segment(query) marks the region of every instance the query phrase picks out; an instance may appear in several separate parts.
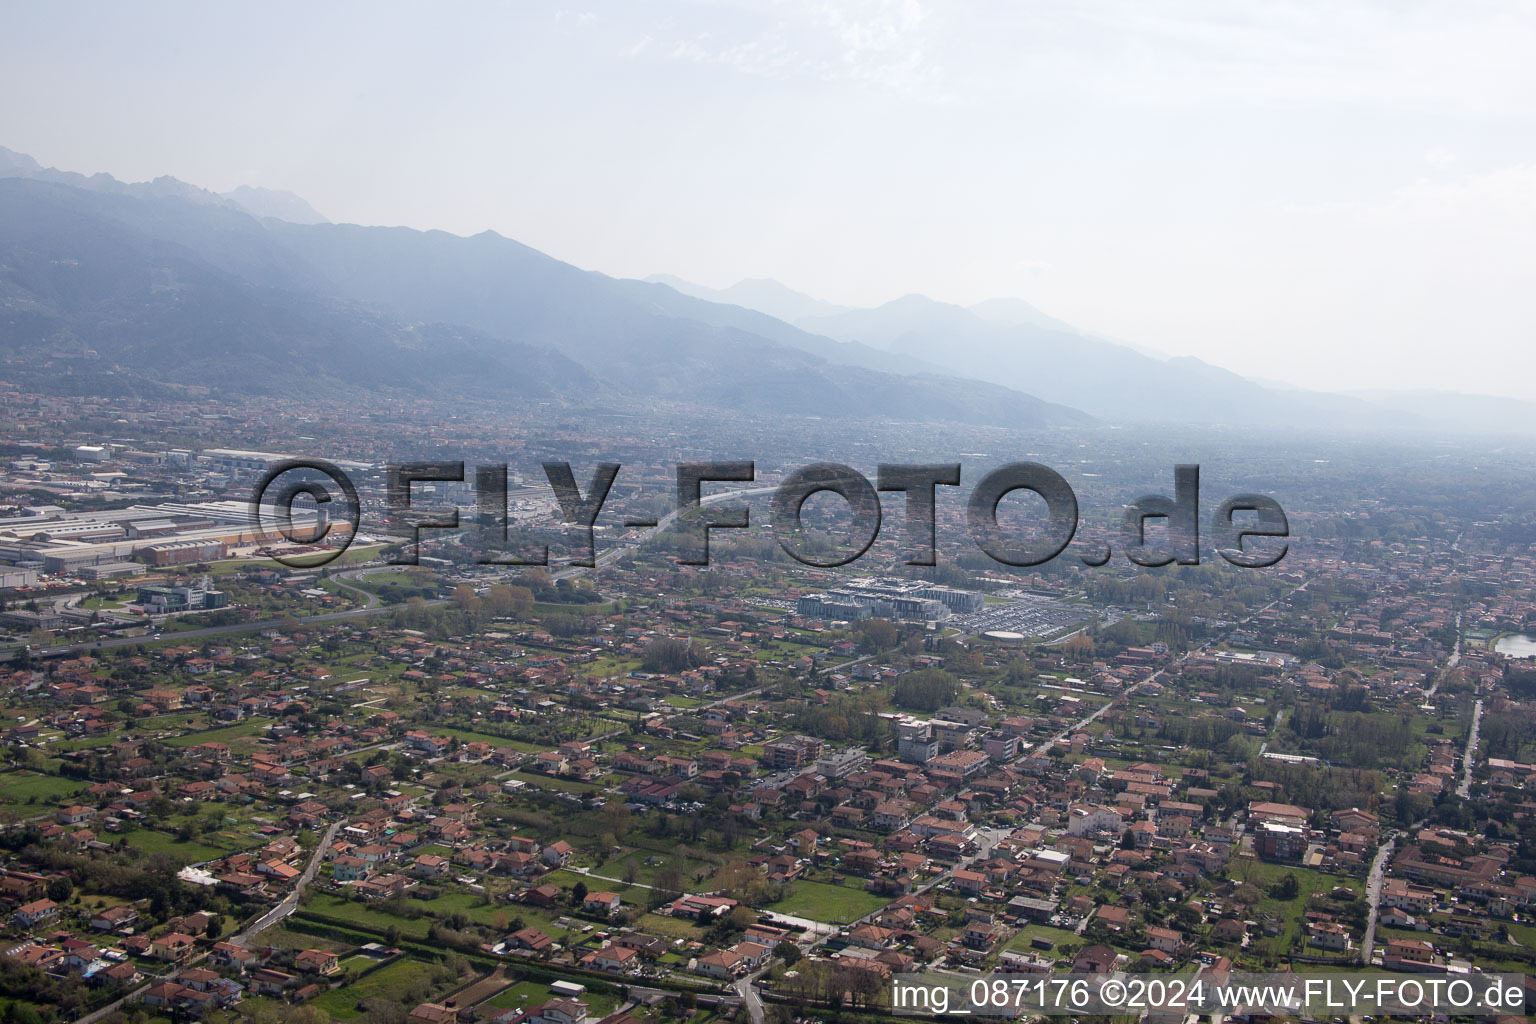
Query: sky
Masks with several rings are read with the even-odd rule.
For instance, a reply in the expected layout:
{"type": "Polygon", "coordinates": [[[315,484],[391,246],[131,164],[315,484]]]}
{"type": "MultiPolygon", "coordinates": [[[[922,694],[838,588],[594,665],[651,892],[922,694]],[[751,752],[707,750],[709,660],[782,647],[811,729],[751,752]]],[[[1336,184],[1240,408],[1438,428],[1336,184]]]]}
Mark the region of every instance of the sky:
{"type": "Polygon", "coordinates": [[[142,181],[165,173],[220,192],[245,184],[295,191],[332,220],[505,234],[568,262],[622,277],[670,273],[716,288],[760,276],[840,304],[873,306],[913,292],[964,305],[1000,295],[1022,298],[1078,327],[1175,355],[1193,355],[1256,378],[1330,390],[1427,387],[1531,397],[1536,350],[1536,6],[1507,4],[1216,2],[1089,0],[984,4],[955,0],[645,2],[426,4],[12,4],[0,48],[0,144],[60,168],[142,181]]]}

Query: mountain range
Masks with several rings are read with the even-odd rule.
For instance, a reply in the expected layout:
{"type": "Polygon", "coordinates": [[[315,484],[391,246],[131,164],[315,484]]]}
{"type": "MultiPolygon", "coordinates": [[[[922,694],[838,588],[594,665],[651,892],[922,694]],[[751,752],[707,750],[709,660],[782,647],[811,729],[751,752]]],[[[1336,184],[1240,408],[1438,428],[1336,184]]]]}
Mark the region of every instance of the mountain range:
{"type": "MultiPolygon", "coordinates": [[[[761,279],[715,291],[671,276],[631,281],[577,268],[489,230],[469,238],[436,231],[330,223],[298,195],[245,187],[220,195],[169,177],[133,184],[42,167],[32,158],[0,147],[0,373],[13,383],[64,393],[160,392],[198,385],[232,393],[303,394],[376,388],[436,396],[471,393],[584,407],[677,403],[735,413],[1038,427],[1141,421],[1243,425],[1428,423],[1413,395],[1333,395],[1268,387],[1194,358],[1167,358],[1082,332],[1018,299],[996,299],[967,308],[912,295],[869,310],[837,306],[761,279]]],[[[1471,401],[1436,405],[1457,415],[1479,408],[1471,401]]],[[[1536,428],[1536,405],[1521,420],[1536,428]]]]}
{"type": "Polygon", "coordinates": [[[464,393],[585,405],[674,402],[735,413],[813,415],[860,419],[929,420],[1037,427],[1088,423],[1087,415],[1013,389],[932,373],[899,373],[825,358],[816,351],[857,348],[810,335],[763,314],[692,299],[663,286],[587,272],[489,231],[467,239],[441,232],[257,218],[239,190],[227,198],[167,177],[137,185],[40,168],[30,157],[0,152],[0,357],[7,378],[39,389],[72,392],[155,391],[194,385],[247,393],[316,394],[329,391],[389,388],[441,397],[464,393]]]}

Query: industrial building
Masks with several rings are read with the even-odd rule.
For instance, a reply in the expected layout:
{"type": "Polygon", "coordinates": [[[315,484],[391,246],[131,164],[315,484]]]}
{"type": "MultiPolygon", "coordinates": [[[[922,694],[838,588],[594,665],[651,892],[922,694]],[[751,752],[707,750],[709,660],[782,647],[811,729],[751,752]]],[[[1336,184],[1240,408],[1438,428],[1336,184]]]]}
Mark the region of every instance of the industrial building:
{"type": "MultiPolygon", "coordinates": [[[[110,565],[138,558],[159,566],[222,557],[231,546],[288,542],[271,528],[263,529],[250,502],[226,500],[195,503],[168,502],[120,509],[67,512],[55,507],[0,521],[0,567],[37,570],[52,575],[75,574],[88,567],[110,565]]],[[[294,533],[302,537],[318,534],[330,522],[326,505],[314,509],[294,508],[292,518],[294,533]]],[[[345,515],[333,527],[347,529],[345,515]]]]}
{"type": "Polygon", "coordinates": [[[820,594],[803,596],[797,601],[796,614],[813,618],[856,620],[872,617],[920,621],[941,621],[953,614],[970,614],[980,610],[986,602],[982,594],[927,583],[890,577],[852,579],[820,594]]]}

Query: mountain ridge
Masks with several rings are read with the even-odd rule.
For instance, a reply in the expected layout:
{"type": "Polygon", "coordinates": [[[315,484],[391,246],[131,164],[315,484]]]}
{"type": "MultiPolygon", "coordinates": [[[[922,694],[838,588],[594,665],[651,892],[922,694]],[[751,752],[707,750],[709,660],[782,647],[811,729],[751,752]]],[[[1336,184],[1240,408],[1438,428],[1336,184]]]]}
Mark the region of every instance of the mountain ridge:
{"type": "Polygon", "coordinates": [[[1033,427],[1089,423],[1089,416],[1015,390],[943,376],[901,374],[826,358],[807,349],[843,347],[751,311],[692,300],[660,285],[616,279],[572,266],[490,231],[466,238],[444,232],[257,219],[238,205],[170,178],[142,187],[76,175],[39,175],[12,156],[0,177],[1,347],[10,375],[64,388],[107,377],[114,386],[147,388],[196,383],[261,391],[370,387],[466,388],[567,401],[685,402],[753,414],[933,420],[1033,427]],[[74,373],[93,358],[98,365],[92,375],[74,373]],[[795,335],[801,346],[775,339],[795,335]]]}

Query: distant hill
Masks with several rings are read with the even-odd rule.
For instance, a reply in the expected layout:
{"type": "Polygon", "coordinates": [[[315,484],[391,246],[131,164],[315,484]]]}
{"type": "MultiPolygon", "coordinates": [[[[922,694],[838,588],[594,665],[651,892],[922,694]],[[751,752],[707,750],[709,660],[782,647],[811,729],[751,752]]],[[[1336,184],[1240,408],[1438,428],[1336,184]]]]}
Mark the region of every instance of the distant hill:
{"type": "Polygon", "coordinates": [[[1026,301],[1015,298],[994,298],[971,305],[968,309],[982,320],[990,323],[1013,326],[1025,325],[1073,333],[1081,333],[1069,323],[1044,313],[1026,301]]]}
{"type": "Polygon", "coordinates": [[[313,209],[304,199],[290,192],[242,186],[221,195],[191,185],[167,175],[146,183],[125,183],[108,174],[98,173],[89,176],[42,166],[31,156],[0,147],[0,178],[22,178],[59,184],[94,192],[145,199],[179,198],[198,205],[213,206],[223,205],[240,210],[258,218],[272,218],[305,224],[326,222],[326,218],[313,209]]]}
{"type": "Polygon", "coordinates": [[[662,285],[616,279],[578,269],[490,231],[468,238],[432,231],[261,219],[224,197],[166,178],[142,186],[42,169],[27,158],[5,151],[0,176],[0,349],[7,378],[48,390],[81,393],[111,389],[144,392],[192,384],[253,393],[307,393],[330,389],[397,388],[420,394],[475,393],[546,399],[570,405],[674,402],[739,414],[972,423],[1030,427],[1088,423],[1085,414],[1004,386],[936,374],[891,372],[908,359],[814,336],[761,313],[691,298],[662,285]]]}
{"type": "Polygon", "coordinates": [[[1160,359],[1130,347],[1076,331],[1020,302],[983,304],[986,318],[974,310],[912,294],[881,306],[799,321],[805,330],[895,353],[933,360],[942,371],[1026,389],[1051,401],[1071,404],[1098,417],[1114,421],[1166,421],[1201,424],[1256,425],[1294,423],[1326,415],[1339,424],[1362,425],[1380,421],[1384,411],[1346,396],[1272,390],[1224,369],[1190,357],[1160,359]]]}
{"type": "Polygon", "coordinates": [[[257,218],[271,218],[298,224],[329,223],[328,219],[318,212],[303,198],[291,192],[242,185],[231,191],[221,195],[257,218]]]}
{"type": "Polygon", "coordinates": [[[1353,397],[1369,402],[1375,406],[1408,415],[1425,424],[1492,434],[1536,434],[1536,401],[1496,396],[1467,394],[1430,389],[1413,390],[1371,390],[1352,392],[1353,397]]]}
{"type": "Polygon", "coordinates": [[[670,275],[658,274],[645,278],[647,282],[665,284],[683,294],[713,302],[740,306],[761,312],[780,320],[793,324],[807,317],[826,316],[849,311],[849,307],[839,306],[796,291],[772,279],[748,279],[740,281],[726,289],[713,289],[670,275]]]}
{"type": "MultiPolygon", "coordinates": [[[[142,201],[121,195],[97,196],[43,181],[0,179],[0,353],[7,377],[42,391],[64,393],[155,393],[167,385],[199,385],[245,393],[311,394],[330,389],[404,389],[423,379],[445,386],[484,390],[490,383],[522,397],[551,398],[597,384],[581,366],[551,351],[491,338],[458,324],[405,322],[318,293],[280,290],[222,269],[168,237],[155,237],[132,223],[143,215],[142,201]],[[118,219],[106,212],[117,206],[135,215],[118,219]]],[[[167,235],[186,238],[187,224],[173,217],[167,235]]],[[[225,221],[221,210],[210,222],[210,235],[225,221]]],[[[242,214],[253,233],[261,227],[242,214]]]]}

